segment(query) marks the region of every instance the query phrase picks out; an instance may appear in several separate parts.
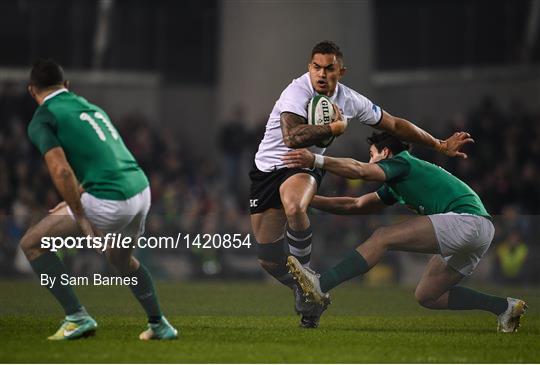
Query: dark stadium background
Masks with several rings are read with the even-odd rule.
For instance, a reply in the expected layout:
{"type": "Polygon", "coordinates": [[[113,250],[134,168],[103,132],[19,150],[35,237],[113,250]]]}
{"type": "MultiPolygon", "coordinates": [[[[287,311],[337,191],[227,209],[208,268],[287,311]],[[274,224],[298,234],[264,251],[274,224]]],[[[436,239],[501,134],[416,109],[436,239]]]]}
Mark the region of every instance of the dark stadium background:
{"type": "MultiPolygon", "coordinates": [[[[106,109],[151,181],[153,204],[147,227],[147,235],[186,233],[249,233],[248,198],[248,173],[270,111],[279,94],[292,79],[304,73],[312,45],[328,38],[341,45],[349,71],[343,82],[362,93],[389,112],[407,118],[443,139],[458,129],[469,131],[477,142],[467,148],[468,160],[449,159],[422,148],[414,148],[417,155],[439,164],[473,186],[497,220],[497,234],[489,253],[472,279],[489,285],[518,283],[532,285],[540,283],[539,251],[540,213],[540,1],[532,1],[298,1],[156,1],[8,0],[0,3],[0,278],[32,278],[32,273],[17,244],[24,231],[59,201],[41,158],[26,136],[26,127],[36,107],[25,90],[30,65],[36,58],[51,57],[63,64],[73,91],[106,109]]],[[[174,280],[236,279],[269,280],[257,266],[255,249],[187,250],[140,250],[138,254],[159,278],[174,280]]],[[[315,232],[313,267],[326,268],[380,225],[404,218],[405,210],[393,207],[386,215],[343,218],[312,212],[315,232]]],[[[388,283],[415,284],[426,257],[401,253],[392,254],[363,280],[372,284],[388,283]]],[[[366,137],[372,130],[354,123],[328,150],[328,154],[367,159],[366,137]]],[[[74,274],[110,270],[95,252],[61,252],[74,274]]],[[[375,189],[375,185],[327,176],[321,192],[330,195],[357,195],[375,189]]]]}

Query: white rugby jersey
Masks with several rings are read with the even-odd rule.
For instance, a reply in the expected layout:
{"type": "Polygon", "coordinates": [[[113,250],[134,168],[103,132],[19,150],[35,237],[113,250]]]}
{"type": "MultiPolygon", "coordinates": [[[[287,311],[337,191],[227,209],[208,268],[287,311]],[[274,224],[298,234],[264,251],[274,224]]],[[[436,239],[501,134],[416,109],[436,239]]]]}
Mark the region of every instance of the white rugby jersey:
{"type": "MultiPolygon", "coordinates": [[[[273,108],[266,125],[266,130],[255,157],[255,164],[259,170],[267,172],[286,167],[281,160],[282,156],[292,149],[284,145],[280,121],[280,115],[284,112],[290,112],[303,117],[307,120],[307,107],[311,99],[318,94],[313,87],[309,77],[309,73],[305,73],[301,77],[294,79],[282,93],[273,108]]],[[[381,109],[367,98],[345,85],[338,83],[335,92],[330,98],[333,103],[337,104],[344,118],[348,120],[357,119],[363,124],[374,125],[381,121],[382,113],[381,109]]],[[[323,154],[326,149],[312,146],[308,149],[317,154],[323,154]]]]}

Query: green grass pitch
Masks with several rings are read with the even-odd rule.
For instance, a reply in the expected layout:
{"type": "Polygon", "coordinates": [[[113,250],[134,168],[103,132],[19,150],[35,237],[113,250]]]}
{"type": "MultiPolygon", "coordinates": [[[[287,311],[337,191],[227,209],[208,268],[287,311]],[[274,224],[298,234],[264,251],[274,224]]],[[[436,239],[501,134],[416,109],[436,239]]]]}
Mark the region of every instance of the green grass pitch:
{"type": "Polygon", "coordinates": [[[495,332],[496,322],[494,315],[480,312],[431,311],[420,307],[414,302],[412,289],[396,287],[372,288],[353,283],[333,291],[333,303],[323,317],[319,329],[309,330],[298,328],[298,318],[293,312],[292,293],[281,286],[257,283],[163,283],[157,286],[167,318],[180,330],[180,340],[167,342],[141,342],[136,338],[145,326],[145,317],[126,287],[78,287],[77,291],[83,303],[100,324],[96,336],[78,341],[50,342],[45,338],[54,332],[62,319],[62,312],[47,292],[34,281],[2,281],[0,288],[0,362],[76,363],[125,362],[132,363],[189,362],[193,363],[214,362],[269,362],[319,363],[394,362],[441,362],[445,363],[486,362],[510,363],[540,362],[540,291],[536,289],[496,289],[495,293],[521,297],[529,302],[529,310],[518,333],[500,334],[495,332]]]}

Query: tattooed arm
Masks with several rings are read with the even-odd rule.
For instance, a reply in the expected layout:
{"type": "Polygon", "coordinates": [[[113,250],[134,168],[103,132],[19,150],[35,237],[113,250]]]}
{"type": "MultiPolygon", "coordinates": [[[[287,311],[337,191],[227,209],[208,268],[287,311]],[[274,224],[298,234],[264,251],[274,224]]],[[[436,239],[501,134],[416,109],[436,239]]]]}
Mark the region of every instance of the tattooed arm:
{"type": "Polygon", "coordinates": [[[295,148],[308,147],[328,137],[341,135],[345,130],[347,126],[347,122],[342,116],[338,108],[334,107],[336,114],[336,118],[332,123],[324,125],[311,125],[307,124],[305,118],[293,113],[287,112],[281,113],[281,128],[285,145],[290,148],[295,148]]]}

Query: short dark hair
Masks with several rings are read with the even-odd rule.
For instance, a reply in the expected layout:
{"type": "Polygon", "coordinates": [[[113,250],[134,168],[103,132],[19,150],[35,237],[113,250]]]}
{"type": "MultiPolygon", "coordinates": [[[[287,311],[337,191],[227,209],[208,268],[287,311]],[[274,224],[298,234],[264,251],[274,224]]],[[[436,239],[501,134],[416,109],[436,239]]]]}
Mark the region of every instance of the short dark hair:
{"type": "Polygon", "coordinates": [[[62,84],[64,81],[64,73],[62,67],[55,61],[51,59],[41,59],[34,62],[31,69],[30,74],[30,83],[34,86],[39,89],[44,89],[53,86],[62,84]]]}
{"type": "Polygon", "coordinates": [[[343,54],[340,49],[338,45],[331,41],[325,40],[327,41],[324,41],[320,42],[313,47],[311,54],[311,60],[315,54],[334,54],[338,60],[342,63],[343,63],[343,54]]]}
{"type": "Polygon", "coordinates": [[[380,153],[386,146],[394,155],[406,150],[409,150],[410,146],[408,143],[402,141],[398,138],[386,132],[374,132],[371,136],[367,138],[368,145],[374,145],[380,153]]]}

